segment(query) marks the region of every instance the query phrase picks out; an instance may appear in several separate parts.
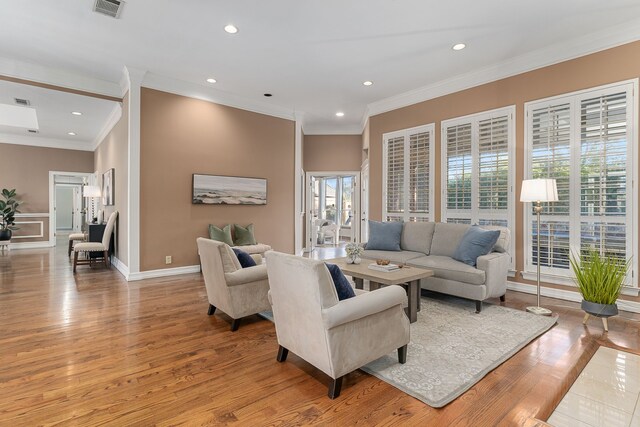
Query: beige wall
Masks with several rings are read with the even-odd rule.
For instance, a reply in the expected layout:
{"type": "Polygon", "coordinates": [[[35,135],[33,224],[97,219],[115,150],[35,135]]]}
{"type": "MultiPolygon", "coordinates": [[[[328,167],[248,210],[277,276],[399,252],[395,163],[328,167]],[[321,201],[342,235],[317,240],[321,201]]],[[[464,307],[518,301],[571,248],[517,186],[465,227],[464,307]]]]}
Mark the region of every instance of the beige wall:
{"type": "MultiPolygon", "coordinates": [[[[19,209],[23,213],[49,213],[49,171],[80,172],[93,173],[93,153],[88,151],[71,150],[6,144],[0,141],[0,188],[16,189],[19,199],[23,202],[19,209]]],[[[15,243],[43,241],[48,241],[49,221],[47,216],[35,218],[28,218],[29,221],[43,221],[44,236],[40,238],[17,239],[15,243]]],[[[18,225],[21,229],[14,232],[14,236],[31,235],[35,232],[39,233],[39,226],[31,224],[18,225]]]]}
{"type": "Polygon", "coordinates": [[[123,101],[122,116],[107,136],[103,139],[94,153],[94,167],[101,181],[103,173],[112,168],[114,169],[114,206],[101,206],[105,213],[104,220],[114,211],[118,211],[115,238],[115,256],[123,263],[128,266],[128,224],[127,220],[128,210],[128,125],[129,121],[128,112],[128,94],[123,101]]]}
{"type": "Polygon", "coordinates": [[[294,249],[294,144],[295,122],[194,99],[144,88],[141,94],[141,243],[141,271],[195,265],[199,262],[196,246],[196,237],[207,236],[207,225],[211,223],[220,226],[230,223],[255,224],[257,240],[271,245],[276,250],[292,253],[294,249]],[[195,205],[191,203],[193,173],[267,178],[268,182],[268,200],[266,206],[195,205]],[[167,254],[173,257],[172,265],[164,265],[167,254]]]}
{"type": "Polygon", "coordinates": [[[362,135],[306,135],[304,138],[303,163],[305,172],[334,171],[359,171],[362,163],[362,135]]]}
{"type": "MultiPolygon", "coordinates": [[[[523,180],[524,162],[524,103],[530,101],[579,90],[640,77],[640,41],[629,44],[518,75],[371,117],[369,130],[370,187],[370,218],[380,220],[382,211],[382,137],[383,133],[435,122],[436,137],[435,158],[440,160],[440,121],[510,105],[516,105],[516,184],[523,180]]],[[[523,236],[523,204],[516,201],[516,225],[515,248],[517,252],[516,259],[516,269],[521,271],[524,265],[523,236]]],[[[440,162],[436,161],[435,169],[436,220],[440,220],[440,162]]],[[[520,185],[516,185],[516,200],[519,200],[520,185]]]]}

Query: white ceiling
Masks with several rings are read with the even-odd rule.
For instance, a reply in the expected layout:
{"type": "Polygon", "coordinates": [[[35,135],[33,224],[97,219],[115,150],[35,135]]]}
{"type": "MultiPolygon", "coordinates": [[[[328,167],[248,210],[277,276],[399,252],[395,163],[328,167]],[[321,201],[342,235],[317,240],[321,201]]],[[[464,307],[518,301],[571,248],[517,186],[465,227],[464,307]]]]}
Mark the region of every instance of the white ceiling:
{"type": "Polygon", "coordinates": [[[193,84],[203,92],[233,96],[253,103],[304,113],[305,133],[352,131],[360,128],[368,105],[420,88],[441,86],[457,76],[469,76],[484,69],[483,79],[490,79],[487,69],[495,70],[494,78],[509,69],[506,64],[518,62],[520,72],[590,52],[589,43],[601,49],[607,34],[616,34],[618,42],[640,39],[640,0],[483,0],[432,1],[422,0],[334,0],[312,1],[290,0],[236,0],[232,1],[192,0],[128,0],[118,21],[92,12],[93,0],[58,1],[42,0],[0,0],[0,57],[35,63],[115,83],[119,83],[124,65],[148,71],[150,74],[193,84]],[[240,30],[234,35],[224,33],[223,26],[234,23],[240,30]],[[467,43],[467,49],[455,53],[450,47],[457,42],[467,43]],[[219,81],[213,86],[204,81],[211,75],[219,81]],[[362,86],[364,80],[373,80],[373,87],[362,86]],[[336,111],[345,111],[345,117],[336,118],[336,111]],[[274,94],[272,98],[262,97],[265,92],[274,94]]]}
{"type": "Polygon", "coordinates": [[[30,107],[36,110],[39,128],[39,133],[35,135],[28,133],[27,128],[11,126],[0,126],[0,132],[3,136],[1,140],[10,139],[6,142],[23,141],[23,137],[32,137],[37,140],[48,139],[57,141],[59,145],[66,145],[70,148],[81,148],[92,149],[100,133],[118,104],[112,101],[33,86],[0,80],[0,104],[6,104],[15,105],[15,98],[30,100],[30,107]],[[71,111],[82,112],[81,116],[72,115],[71,111]],[[68,132],[75,132],[75,136],[68,135],[68,132]]]}

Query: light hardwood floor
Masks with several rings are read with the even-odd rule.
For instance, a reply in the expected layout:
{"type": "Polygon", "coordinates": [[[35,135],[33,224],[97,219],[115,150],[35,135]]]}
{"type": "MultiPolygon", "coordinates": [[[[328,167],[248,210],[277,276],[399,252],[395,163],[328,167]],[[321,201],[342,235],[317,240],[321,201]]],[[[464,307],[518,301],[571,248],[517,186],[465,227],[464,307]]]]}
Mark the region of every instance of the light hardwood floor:
{"type": "MultiPolygon", "coordinates": [[[[127,283],[115,269],[81,267],[74,276],[63,244],[56,249],[14,250],[0,258],[0,426],[57,425],[298,425],[302,424],[339,425],[415,425],[456,426],[533,425],[533,417],[545,421],[600,344],[640,352],[639,323],[619,317],[610,320],[610,332],[604,335],[599,322],[581,325],[582,315],[576,304],[544,298],[543,304],[560,314],[559,324],[510,359],[451,404],[436,410],[360,370],[347,376],[340,397],[332,401],[326,397],[328,377],[293,354],[282,364],[276,362],[277,343],[273,324],[256,316],[246,319],[235,334],[229,330],[230,319],[222,313],[207,317],[207,301],[202,276],[195,274],[127,283]]],[[[534,296],[509,292],[504,305],[521,309],[534,301],[534,296]]]]}

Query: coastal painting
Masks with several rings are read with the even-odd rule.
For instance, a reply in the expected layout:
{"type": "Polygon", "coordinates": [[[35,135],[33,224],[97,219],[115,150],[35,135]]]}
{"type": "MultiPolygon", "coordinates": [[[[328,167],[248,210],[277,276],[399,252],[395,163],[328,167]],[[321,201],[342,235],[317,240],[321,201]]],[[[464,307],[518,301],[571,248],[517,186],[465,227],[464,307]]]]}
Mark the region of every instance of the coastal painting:
{"type": "Polygon", "coordinates": [[[267,180],[260,178],[252,178],[193,174],[193,187],[192,204],[221,205],[266,205],[267,201],[267,180]]]}

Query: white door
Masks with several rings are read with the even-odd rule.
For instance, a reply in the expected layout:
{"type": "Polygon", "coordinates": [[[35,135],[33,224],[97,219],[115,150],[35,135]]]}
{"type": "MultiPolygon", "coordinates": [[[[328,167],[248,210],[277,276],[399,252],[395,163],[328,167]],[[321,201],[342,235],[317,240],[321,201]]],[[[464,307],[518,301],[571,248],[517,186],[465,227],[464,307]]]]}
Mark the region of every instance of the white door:
{"type": "Polygon", "coordinates": [[[315,176],[307,174],[306,208],[306,232],[305,251],[310,252],[315,249],[317,242],[317,230],[316,221],[318,218],[318,214],[319,208],[318,203],[319,199],[318,188],[319,183],[315,176]]]}
{"type": "Polygon", "coordinates": [[[81,231],[82,221],[82,186],[77,186],[73,188],[73,221],[72,219],[73,227],[73,231],[77,233],[81,231]]]}
{"type": "Polygon", "coordinates": [[[361,242],[368,242],[368,236],[369,204],[369,164],[367,161],[362,167],[361,171],[360,192],[360,213],[361,223],[360,232],[361,242]]]}

